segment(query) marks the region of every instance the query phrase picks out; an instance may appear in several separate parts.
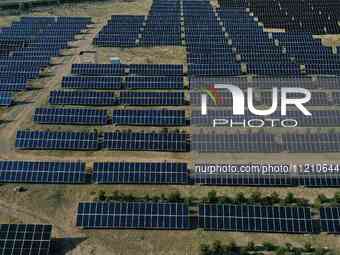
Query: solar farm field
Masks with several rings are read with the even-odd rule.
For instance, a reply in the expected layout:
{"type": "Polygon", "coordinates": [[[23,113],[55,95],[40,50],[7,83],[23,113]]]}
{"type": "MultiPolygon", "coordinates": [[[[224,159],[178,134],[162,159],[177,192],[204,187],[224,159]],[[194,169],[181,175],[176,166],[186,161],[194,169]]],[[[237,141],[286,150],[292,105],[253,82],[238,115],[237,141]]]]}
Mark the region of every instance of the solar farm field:
{"type": "MultiPolygon", "coordinates": [[[[37,240],[28,234],[26,240],[32,244],[31,254],[40,249],[41,254],[108,255],[117,254],[200,254],[200,245],[218,240],[225,244],[234,242],[239,246],[246,246],[250,241],[260,245],[264,242],[302,247],[308,242],[316,247],[327,247],[337,254],[340,249],[339,204],[320,203],[320,197],[332,198],[340,186],[340,173],[305,175],[301,174],[268,176],[254,175],[211,176],[195,172],[195,163],[272,164],[298,165],[318,163],[338,164],[340,153],[339,117],[340,93],[339,65],[340,27],[333,24],[338,17],[320,18],[310,13],[322,28],[312,26],[307,18],[295,26],[278,26],[289,23],[274,5],[270,10],[280,13],[280,23],[265,15],[263,5],[269,1],[222,1],[218,2],[179,0],[143,0],[139,1],[110,1],[42,6],[31,9],[18,17],[1,10],[0,22],[0,234],[11,236],[23,233],[35,233],[45,238],[37,240]],[[220,93],[218,101],[230,110],[214,107],[216,99],[210,98],[208,116],[200,115],[201,92],[209,90],[209,86],[220,82],[237,84],[244,89],[251,86],[260,90],[255,98],[257,105],[270,107],[270,89],[275,84],[306,87],[312,91],[312,100],[308,103],[314,118],[306,119],[296,111],[288,111],[288,117],[300,120],[301,127],[289,129],[281,128],[237,128],[211,130],[211,120],[231,115],[232,95],[220,93]],[[209,199],[214,189],[217,197],[242,198],[241,193],[251,200],[260,192],[263,199],[277,193],[278,201],[267,204],[235,202],[226,199],[213,202],[209,199]],[[264,32],[253,16],[272,32],[287,29],[288,33],[264,32]],[[305,203],[285,201],[291,192],[305,203]],[[164,200],[178,193],[183,201],[164,200]],[[126,198],[115,201],[119,193],[126,198]],[[121,63],[112,64],[118,57],[121,63]]],[[[1,239],[0,254],[11,254],[19,239],[1,239]]],[[[340,7],[331,0],[329,6],[340,7]]],[[[311,0],[309,5],[321,7],[311,0]]],[[[244,118],[255,117],[247,113],[244,118]]]]}

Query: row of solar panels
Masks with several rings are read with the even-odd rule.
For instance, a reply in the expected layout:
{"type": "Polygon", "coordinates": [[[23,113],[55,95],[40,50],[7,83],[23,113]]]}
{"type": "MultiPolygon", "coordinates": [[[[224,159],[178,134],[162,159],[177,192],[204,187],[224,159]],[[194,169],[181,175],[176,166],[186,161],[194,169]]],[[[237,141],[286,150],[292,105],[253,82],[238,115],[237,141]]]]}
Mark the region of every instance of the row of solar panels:
{"type": "Polygon", "coordinates": [[[190,150],[189,137],[187,134],[179,133],[146,133],[128,132],[124,133],[120,132],[105,132],[101,134],[94,132],[63,132],[41,131],[19,130],[17,131],[15,149],[28,150],[28,149],[37,150],[72,150],[95,151],[101,149],[120,151],[153,151],[176,152],[186,152],[190,150]]]}
{"type": "MultiPolygon", "coordinates": [[[[92,132],[85,133],[77,132],[62,132],[18,130],[16,140],[16,149],[69,150],[100,150],[98,149],[141,151],[161,151],[184,152],[189,151],[190,147],[189,142],[189,136],[185,134],[175,133],[123,133],[119,132],[107,133],[100,134],[92,132]]],[[[245,152],[250,153],[277,153],[287,151],[292,153],[305,152],[315,153],[336,152],[340,151],[340,133],[331,133],[299,134],[295,133],[275,135],[267,133],[243,134],[236,134],[212,133],[192,134],[192,150],[202,153],[224,152],[235,153],[245,152]]]]}
{"type": "Polygon", "coordinates": [[[183,76],[183,65],[177,64],[129,64],[131,65],[125,64],[72,64],[71,74],[95,76],[97,75],[116,76],[132,75],[139,76],[183,76]]]}
{"type": "Polygon", "coordinates": [[[87,229],[165,229],[163,230],[179,229],[186,230],[198,228],[202,228],[205,230],[224,231],[241,232],[263,232],[304,234],[308,233],[313,234],[321,232],[336,233],[340,233],[340,221],[339,208],[335,207],[331,208],[320,208],[320,218],[317,219],[312,217],[311,207],[289,207],[250,205],[216,204],[198,204],[198,216],[193,216],[189,211],[189,207],[183,203],[141,202],[81,202],[78,207],[77,213],[76,226],[87,229]],[[194,221],[198,219],[197,223],[194,221]]]}
{"type": "MultiPolygon", "coordinates": [[[[305,2],[293,2],[279,1],[275,2],[269,1],[259,1],[257,2],[249,1],[242,3],[234,4],[233,7],[248,7],[249,11],[253,12],[266,27],[282,28],[287,30],[300,32],[307,31],[316,34],[329,34],[333,33],[335,34],[339,33],[339,27],[337,22],[339,18],[337,11],[340,5],[336,4],[329,5],[325,4],[322,6],[314,1],[309,0],[305,2]]],[[[223,7],[228,7],[228,1],[223,1],[219,1],[223,7]]]]}
{"type": "MultiPolygon", "coordinates": [[[[340,105],[340,91],[332,92],[333,93],[315,91],[311,91],[311,99],[304,105],[311,106],[331,106],[340,105]]],[[[219,107],[232,106],[233,100],[231,93],[225,90],[221,90],[217,92],[219,100],[215,102],[213,97],[208,97],[207,101],[207,105],[219,107]]],[[[272,91],[258,91],[257,94],[253,93],[253,104],[257,106],[264,105],[271,106],[273,102],[273,95],[272,91]]],[[[202,106],[202,93],[196,90],[191,92],[190,91],[191,104],[194,106],[202,106]]],[[[302,98],[302,94],[296,93],[288,93],[288,98],[302,98]]],[[[278,105],[281,105],[281,102],[278,102],[278,105]]],[[[280,93],[277,94],[280,96],[280,93]]]]}
{"type": "MultiPolygon", "coordinates": [[[[110,123],[114,125],[168,126],[185,126],[188,122],[185,116],[185,110],[179,110],[113,110],[110,119],[107,110],[92,109],[86,108],[37,108],[33,115],[33,121],[40,124],[75,125],[106,125],[110,123]]],[[[340,125],[340,111],[336,110],[311,110],[312,116],[306,116],[298,111],[288,111],[285,118],[297,120],[300,126],[309,127],[333,127],[340,125]]],[[[213,126],[216,119],[222,120],[225,119],[230,119],[237,123],[247,122],[258,117],[247,112],[244,116],[234,116],[230,110],[218,109],[209,109],[207,115],[202,115],[200,111],[195,110],[192,112],[191,123],[194,127],[205,126],[213,126]]],[[[265,117],[279,120],[282,118],[280,114],[276,114],[265,117]]],[[[266,123],[268,127],[270,123],[266,123]]]]}
{"type": "Polygon", "coordinates": [[[207,89],[213,85],[211,84],[232,84],[236,85],[242,89],[246,89],[249,87],[261,89],[272,89],[274,86],[278,88],[285,87],[298,87],[310,89],[340,89],[340,79],[337,77],[253,77],[251,80],[247,77],[235,77],[213,78],[209,78],[199,77],[197,78],[191,78],[189,81],[191,90],[200,90],[207,89]]]}
{"type": "Polygon", "coordinates": [[[207,132],[205,133],[199,133],[193,134],[191,140],[192,150],[202,153],[278,153],[282,152],[297,153],[331,153],[340,151],[340,133],[328,132],[330,133],[290,133],[275,135],[268,133],[250,133],[234,134],[207,132]]]}
{"type": "MultiPolygon", "coordinates": [[[[300,111],[289,110],[284,118],[297,121],[299,127],[336,127],[340,125],[340,110],[311,110],[311,116],[307,116],[303,115],[300,111]]],[[[208,109],[207,115],[202,115],[200,111],[196,110],[192,110],[191,124],[196,127],[210,126],[211,127],[218,122],[221,126],[225,120],[231,121],[235,123],[241,123],[250,121],[253,124],[251,121],[258,118],[259,117],[248,112],[244,115],[237,116],[233,115],[232,111],[219,108],[215,109],[208,109]],[[215,120],[221,120],[219,122],[215,120]]],[[[280,114],[276,113],[274,114],[265,116],[262,120],[267,119],[265,118],[275,119],[279,121],[283,120],[283,118],[280,114]]],[[[264,126],[270,127],[272,123],[265,123],[264,126]]]]}
{"type": "Polygon", "coordinates": [[[186,122],[185,111],[183,110],[113,110],[110,119],[107,110],[103,110],[80,108],[76,109],[60,108],[37,108],[33,115],[33,120],[35,123],[46,124],[53,124],[84,125],[106,125],[110,123],[114,125],[136,125],[159,126],[185,126],[187,121],[186,122]]]}
{"type": "MultiPolygon", "coordinates": [[[[74,40],[74,36],[91,23],[90,18],[82,17],[23,17],[20,21],[12,23],[10,27],[0,29],[0,50],[3,54],[0,54],[0,91],[22,91],[30,88],[28,80],[39,78],[41,70],[49,65],[51,58],[59,55],[61,50],[68,47],[68,42],[74,40]]],[[[8,99],[1,99],[1,104],[9,105],[12,101],[8,99]]]]}
{"type": "Polygon", "coordinates": [[[34,224],[0,224],[0,254],[3,255],[49,255],[52,232],[52,225],[34,224]]]}
{"type": "Polygon", "coordinates": [[[49,184],[84,184],[88,183],[103,184],[135,184],[176,185],[190,185],[194,184],[218,186],[277,186],[290,187],[295,186],[318,187],[340,187],[340,174],[336,171],[327,173],[323,172],[278,174],[242,173],[238,174],[228,173],[218,173],[190,172],[186,163],[162,162],[94,162],[91,175],[87,170],[84,162],[55,162],[15,161],[0,161],[0,183],[26,183],[49,184]]]}
{"type": "Polygon", "coordinates": [[[114,92],[104,92],[85,90],[83,91],[79,90],[77,91],[51,91],[49,97],[49,104],[54,105],[81,105],[104,106],[126,105],[149,106],[155,105],[156,106],[181,106],[186,104],[184,92],[145,92],[125,91],[121,91],[118,98],[114,92]]]}
{"type": "Polygon", "coordinates": [[[129,76],[125,77],[117,76],[81,76],[74,75],[63,77],[62,84],[62,88],[71,89],[87,89],[110,90],[139,89],[165,89],[170,90],[174,89],[179,90],[184,90],[184,85],[183,76],[129,76]]]}

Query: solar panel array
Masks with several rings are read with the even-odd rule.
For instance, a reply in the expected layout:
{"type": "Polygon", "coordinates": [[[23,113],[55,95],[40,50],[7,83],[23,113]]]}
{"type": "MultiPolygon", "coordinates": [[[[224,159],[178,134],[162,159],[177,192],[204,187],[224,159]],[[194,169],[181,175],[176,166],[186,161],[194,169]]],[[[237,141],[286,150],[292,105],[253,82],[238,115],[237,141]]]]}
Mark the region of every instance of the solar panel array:
{"type": "Polygon", "coordinates": [[[233,48],[235,48],[241,62],[247,65],[247,70],[248,74],[261,75],[271,75],[276,76],[295,75],[299,75],[299,65],[292,63],[288,56],[283,54],[281,49],[275,45],[274,41],[269,39],[268,34],[263,31],[254,20],[254,17],[249,16],[245,9],[224,9],[222,8],[218,10],[218,14],[228,35],[233,48]]]}
{"type": "Polygon", "coordinates": [[[127,132],[123,133],[118,131],[114,132],[107,132],[100,134],[96,132],[65,132],[45,131],[17,130],[15,149],[28,150],[61,150],[92,151],[102,149],[128,151],[158,151],[181,152],[186,152],[190,150],[189,141],[189,137],[187,134],[177,133],[147,133],[127,132]]]}
{"type": "Polygon", "coordinates": [[[37,108],[34,112],[33,117],[33,121],[37,123],[44,124],[66,124],[73,125],[71,124],[82,125],[104,125],[108,124],[108,115],[106,110],[101,110],[81,108],[80,109],[68,108],[37,108]]]}
{"type": "Polygon", "coordinates": [[[290,32],[285,33],[272,33],[273,39],[278,40],[279,44],[290,58],[294,59],[294,61],[300,65],[304,65],[304,73],[308,75],[339,75],[339,56],[332,53],[332,48],[328,47],[324,47],[321,40],[315,40],[311,33],[305,32],[296,33],[290,32]]]}
{"type": "Polygon", "coordinates": [[[0,88],[1,91],[22,91],[30,88],[29,80],[39,78],[41,70],[50,64],[51,57],[59,56],[61,50],[68,47],[68,42],[74,40],[75,35],[81,32],[91,23],[91,19],[87,17],[22,17],[19,21],[13,22],[10,27],[1,28],[0,33],[0,88]]]}
{"type": "Polygon", "coordinates": [[[127,91],[123,91],[121,92],[120,93],[119,104],[124,105],[147,106],[181,106],[185,104],[185,97],[184,92],[143,92],[127,91]]]}
{"type": "Polygon", "coordinates": [[[250,205],[211,204],[200,204],[199,209],[200,227],[206,230],[231,231],[248,232],[268,232],[291,233],[299,234],[314,233],[312,214],[309,207],[277,207],[250,205]]]}
{"type": "Polygon", "coordinates": [[[340,208],[338,207],[321,207],[320,210],[320,223],[321,231],[329,233],[337,234],[340,233],[340,208]]]}
{"type": "Polygon", "coordinates": [[[238,7],[247,8],[267,27],[283,29],[294,32],[310,32],[314,34],[338,34],[340,30],[338,25],[340,5],[338,1],[333,0],[321,1],[314,0],[302,1],[271,1],[267,0],[255,1],[250,1],[246,0],[240,1],[232,1],[220,0],[219,4],[225,8],[231,8],[238,7]]]}
{"type": "Polygon", "coordinates": [[[35,150],[99,150],[98,138],[97,133],[71,132],[64,132],[42,131],[18,130],[16,137],[16,143],[15,145],[16,149],[26,150],[30,149],[35,150]]]}
{"type": "Polygon", "coordinates": [[[253,77],[251,78],[242,76],[240,77],[201,77],[191,78],[189,79],[190,87],[193,90],[206,89],[213,84],[232,84],[236,85],[242,89],[247,89],[248,87],[252,87],[258,89],[271,89],[275,86],[279,88],[284,87],[299,87],[309,89],[327,89],[334,90],[340,88],[340,81],[339,77],[322,76],[314,77],[305,76],[295,77],[277,77],[273,76],[265,77],[253,77]]]}
{"type": "Polygon", "coordinates": [[[168,185],[177,184],[189,184],[189,172],[186,164],[182,163],[156,162],[158,163],[127,162],[97,162],[94,163],[92,179],[93,178],[93,183],[102,184],[170,184],[168,185]]]}
{"type": "Polygon", "coordinates": [[[49,255],[51,237],[52,227],[51,225],[31,224],[0,224],[0,254],[3,255],[49,255]]]}
{"type": "Polygon", "coordinates": [[[337,173],[326,173],[320,172],[306,173],[292,172],[284,174],[280,173],[272,173],[268,174],[262,173],[220,173],[218,172],[214,173],[196,172],[191,175],[192,182],[196,184],[211,186],[265,186],[272,187],[270,186],[294,187],[298,186],[309,187],[340,187],[340,175],[337,173]]]}
{"type": "Polygon", "coordinates": [[[140,45],[148,47],[153,46],[177,46],[181,45],[181,22],[180,1],[162,0],[153,1],[148,15],[146,19],[145,26],[141,35],[140,45]]]}
{"type": "Polygon", "coordinates": [[[225,34],[216,17],[213,9],[209,1],[183,1],[183,12],[185,28],[185,35],[187,52],[188,72],[188,76],[234,76],[241,75],[241,68],[240,64],[236,62],[232,48],[228,45],[228,41],[225,34]]]}
{"type": "Polygon", "coordinates": [[[103,106],[111,106],[118,105],[119,103],[116,97],[114,92],[102,91],[93,91],[85,90],[83,91],[77,90],[73,91],[51,91],[49,97],[49,104],[54,105],[80,105],[103,106]]]}
{"type": "Polygon", "coordinates": [[[202,153],[221,153],[225,152],[234,153],[277,153],[281,151],[280,144],[277,143],[273,135],[268,133],[258,133],[254,134],[250,133],[248,134],[244,133],[244,134],[211,133],[201,133],[192,135],[192,150],[202,153]]]}
{"type": "Polygon", "coordinates": [[[291,153],[316,153],[339,152],[340,149],[338,141],[340,140],[340,133],[291,133],[275,135],[268,133],[243,133],[237,134],[208,132],[204,133],[193,133],[192,140],[192,150],[202,153],[221,153],[225,152],[232,153],[277,153],[285,151],[291,153]]]}
{"type": "Polygon", "coordinates": [[[137,44],[137,40],[142,29],[145,18],[144,16],[121,15],[112,16],[108,22],[98,34],[94,40],[94,45],[101,47],[135,47],[137,44]]]}
{"type": "Polygon", "coordinates": [[[133,125],[154,126],[185,126],[186,124],[185,111],[181,110],[166,110],[113,110],[112,117],[112,123],[115,125],[133,125]]]}
{"type": "Polygon", "coordinates": [[[85,183],[85,179],[86,175],[85,170],[85,163],[79,162],[49,162],[27,161],[0,161],[0,183],[27,183],[50,184],[81,184],[85,183]]]}
{"type": "Polygon", "coordinates": [[[103,133],[103,148],[110,150],[137,151],[157,151],[180,152],[186,152],[190,150],[189,141],[189,137],[187,134],[177,133],[141,133],[131,132],[127,133],[115,132],[109,133],[103,133]]]}
{"type": "MultiPolygon", "coordinates": [[[[285,119],[293,119],[297,121],[300,127],[335,127],[340,125],[340,110],[310,110],[313,116],[307,116],[303,115],[300,111],[294,110],[288,110],[285,119]]],[[[208,109],[207,115],[202,115],[200,111],[196,110],[193,110],[191,120],[191,124],[197,127],[209,126],[213,126],[214,120],[217,119],[225,119],[232,120],[237,123],[241,122],[245,120],[247,122],[258,117],[248,112],[244,115],[238,116],[233,115],[231,110],[227,110],[219,108],[212,109],[208,109]]],[[[266,116],[266,118],[277,119],[279,120],[283,117],[278,113],[266,116]]],[[[269,127],[271,123],[266,123],[266,126],[269,127]]]]}
{"type": "Polygon", "coordinates": [[[181,203],[132,202],[83,202],[79,204],[77,214],[76,226],[88,229],[151,229],[168,230],[172,229],[177,230],[181,230],[190,229],[189,210],[185,204],[181,203]]]}

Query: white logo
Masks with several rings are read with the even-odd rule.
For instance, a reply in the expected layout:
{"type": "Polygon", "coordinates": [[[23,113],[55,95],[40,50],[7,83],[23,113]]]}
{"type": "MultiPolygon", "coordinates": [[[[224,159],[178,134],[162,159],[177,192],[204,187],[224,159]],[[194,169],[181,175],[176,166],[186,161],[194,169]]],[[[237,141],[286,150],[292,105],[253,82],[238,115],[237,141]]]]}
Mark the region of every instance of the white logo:
{"type": "MultiPolygon", "coordinates": [[[[310,101],[311,97],[311,93],[309,90],[302,88],[284,87],[280,89],[281,101],[280,99],[281,110],[281,116],[287,116],[287,106],[289,105],[294,106],[304,114],[302,115],[309,116],[313,115],[305,108],[304,104],[310,101]],[[303,97],[295,98],[288,97],[289,94],[296,94],[303,95],[303,97]]],[[[247,106],[250,113],[257,116],[267,116],[275,113],[278,107],[279,103],[279,89],[275,87],[272,90],[272,105],[267,109],[256,109],[254,103],[253,88],[247,88],[247,106]]],[[[228,90],[232,95],[233,102],[232,107],[233,111],[233,115],[245,115],[245,96],[243,91],[238,87],[233,85],[227,84],[215,84],[213,89],[222,90],[228,90]]],[[[249,123],[248,127],[262,127],[266,125],[265,121],[270,122],[273,128],[274,126],[274,122],[281,121],[281,126],[288,127],[297,127],[297,121],[293,119],[280,120],[276,119],[266,119],[264,120],[258,119],[247,120],[249,123]],[[289,122],[294,122],[294,125],[289,126],[284,123],[289,122]],[[251,123],[261,123],[258,125],[254,125],[251,123]]],[[[207,94],[201,94],[201,115],[207,115],[207,94]]],[[[218,124],[229,124],[233,122],[233,120],[220,119],[213,122],[215,127],[216,122],[218,124]]],[[[216,96],[215,94],[214,97],[220,97],[219,93],[218,91],[216,96]]]]}

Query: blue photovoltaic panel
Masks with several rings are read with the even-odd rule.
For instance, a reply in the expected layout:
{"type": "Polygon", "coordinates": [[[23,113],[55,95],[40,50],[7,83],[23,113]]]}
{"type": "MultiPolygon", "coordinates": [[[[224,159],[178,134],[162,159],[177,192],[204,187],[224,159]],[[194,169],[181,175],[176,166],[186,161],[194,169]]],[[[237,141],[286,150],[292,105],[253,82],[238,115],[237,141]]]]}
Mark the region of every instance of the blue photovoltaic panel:
{"type": "Polygon", "coordinates": [[[323,207],[321,208],[320,209],[320,221],[321,231],[324,232],[336,234],[340,233],[340,208],[338,207],[323,207]]]}
{"type": "Polygon", "coordinates": [[[46,124],[66,124],[89,125],[106,125],[108,122],[108,115],[106,110],[89,109],[83,108],[78,109],[70,108],[71,109],[63,108],[37,108],[33,115],[33,121],[37,123],[46,124]]]}
{"type": "Polygon", "coordinates": [[[104,133],[103,148],[111,150],[134,151],[158,151],[181,152],[185,152],[189,150],[189,146],[188,141],[189,138],[187,134],[171,133],[129,133],[113,132],[111,133],[104,133]]]}
{"type": "Polygon", "coordinates": [[[62,82],[62,87],[68,89],[88,89],[109,90],[117,90],[122,89],[122,85],[123,81],[122,77],[104,76],[64,76],[62,82]]]}
{"type": "Polygon", "coordinates": [[[81,184],[85,183],[86,172],[85,171],[85,163],[81,162],[45,162],[23,161],[0,161],[0,182],[5,183],[28,183],[51,184],[81,184]]]}
{"type": "Polygon", "coordinates": [[[127,88],[128,89],[174,89],[183,90],[184,86],[183,76],[159,76],[161,77],[155,76],[129,76],[126,78],[127,88]]]}
{"type": "Polygon", "coordinates": [[[100,184],[113,184],[117,183],[130,184],[188,184],[189,180],[187,164],[185,163],[156,162],[155,163],[151,162],[146,163],[140,162],[95,162],[93,170],[93,182],[100,184]]]}
{"type": "Polygon", "coordinates": [[[124,91],[120,93],[119,103],[123,105],[164,105],[173,105],[177,106],[184,105],[185,101],[184,92],[138,92],[124,91]]]}
{"type": "Polygon", "coordinates": [[[53,105],[83,105],[102,106],[106,106],[117,105],[118,103],[116,98],[114,92],[108,92],[100,91],[102,92],[94,91],[51,91],[49,98],[49,103],[53,105]]]}
{"type": "MultiPolygon", "coordinates": [[[[13,104],[13,101],[12,94],[8,92],[0,91],[0,106],[9,106],[13,104]]],[[[1,84],[0,86],[1,88],[1,84]]]]}
{"type": "Polygon", "coordinates": [[[184,126],[186,123],[185,115],[185,111],[179,110],[113,110],[112,119],[112,123],[116,125],[135,125],[156,126],[184,126]]]}
{"type": "Polygon", "coordinates": [[[183,76],[183,65],[167,64],[133,64],[129,65],[129,74],[131,75],[146,76],[183,76]]]}
{"type": "Polygon", "coordinates": [[[49,255],[51,237],[52,231],[52,225],[32,224],[0,224],[0,254],[3,255],[49,255]]]}
{"type": "Polygon", "coordinates": [[[125,75],[125,70],[126,66],[121,64],[73,64],[72,67],[71,73],[73,74],[82,75],[97,76],[101,75],[114,76],[121,76],[125,75]]]}
{"type": "Polygon", "coordinates": [[[144,202],[83,202],[79,204],[77,214],[76,226],[88,229],[165,229],[190,229],[189,211],[187,205],[180,203],[166,203],[144,202]]]}
{"type": "Polygon", "coordinates": [[[97,133],[66,132],[39,131],[22,130],[18,130],[16,137],[16,148],[19,149],[47,150],[98,150],[99,148],[98,142],[97,133]]]}
{"type": "Polygon", "coordinates": [[[276,232],[301,234],[308,233],[314,233],[313,221],[310,208],[304,207],[278,207],[251,205],[212,204],[199,204],[199,211],[200,227],[208,230],[246,232],[276,232]]]}

